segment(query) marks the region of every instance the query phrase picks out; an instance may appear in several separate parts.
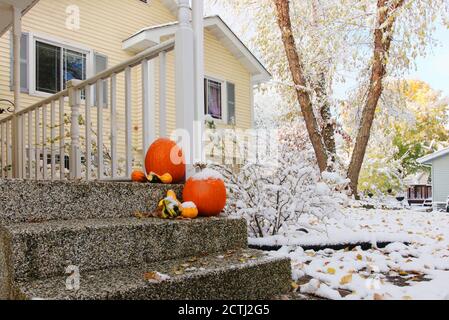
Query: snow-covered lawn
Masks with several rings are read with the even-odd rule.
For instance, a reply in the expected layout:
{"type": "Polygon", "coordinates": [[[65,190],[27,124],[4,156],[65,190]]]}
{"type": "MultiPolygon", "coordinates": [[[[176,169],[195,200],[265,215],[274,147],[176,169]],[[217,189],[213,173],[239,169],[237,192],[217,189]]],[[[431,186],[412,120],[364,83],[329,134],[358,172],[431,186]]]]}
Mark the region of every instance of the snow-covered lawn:
{"type": "MultiPolygon", "coordinates": [[[[294,280],[299,284],[298,292],[312,294],[320,297],[334,299],[449,299],[449,213],[429,213],[406,210],[368,210],[360,208],[343,209],[343,216],[329,221],[326,227],[327,233],[311,232],[307,234],[296,231],[296,237],[291,233],[265,240],[251,239],[250,243],[269,244],[287,244],[274,255],[288,255],[292,260],[294,280]],[[304,251],[300,245],[350,243],[367,241],[372,242],[394,242],[383,249],[371,249],[365,252],[359,248],[352,250],[340,250],[304,251]]],[[[313,226],[317,222],[310,220],[308,226],[313,226]]]]}

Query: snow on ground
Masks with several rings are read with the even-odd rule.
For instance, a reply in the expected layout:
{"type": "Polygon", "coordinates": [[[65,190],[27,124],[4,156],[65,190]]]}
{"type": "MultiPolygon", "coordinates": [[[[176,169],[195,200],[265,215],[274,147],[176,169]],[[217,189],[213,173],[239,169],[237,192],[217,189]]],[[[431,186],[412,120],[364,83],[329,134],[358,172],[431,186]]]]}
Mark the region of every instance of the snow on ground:
{"type": "MultiPolygon", "coordinates": [[[[280,244],[285,245],[278,251],[272,255],[289,256],[292,260],[292,264],[294,280],[299,284],[298,291],[330,299],[373,299],[377,300],[390,299],[449,299],[449,213],[429,213],[407,210],[368,210],[360,208],[344,209],[340,220],[328,220],[326,229],[328,233],[311,232],[307,234],[296,231],[297,237],[290,233],[266,240],[252,239],[251,244],[280,244]],[[382,249],[371,249],[365,252],[359,247],[352,250],[340,250],[304,251],[301,246],[312,244],[328,244],[364,242],[369,240],[371,243],[387,241],[393,243],[382,249]]],[[[317,222],[309,221],[312,226],[317,222]]]]}

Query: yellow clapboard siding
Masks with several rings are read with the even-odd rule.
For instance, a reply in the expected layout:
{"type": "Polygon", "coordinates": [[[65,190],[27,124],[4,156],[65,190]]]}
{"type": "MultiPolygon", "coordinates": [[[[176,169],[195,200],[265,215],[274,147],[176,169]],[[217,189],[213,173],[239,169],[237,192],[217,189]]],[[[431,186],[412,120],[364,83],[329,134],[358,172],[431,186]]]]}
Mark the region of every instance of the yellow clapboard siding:
{"type": "MultiPolygon", "coordinates": [[[[176,17],[158,0],[153,0],[146,4],[138,0],[41,0],[23,17],[23,32],[31,32],[83,46],[108,57],[109,67],[128,59],[132,56],[122,49],[122,41],[141,29],[146,27],[175,21],[176,17]],[[73,5],[78,6],[80,11],[80,30],[70,30],[66,28],[66,9],[73,5]]],[[[236,86],[236,115],[237,127],[244,129],[251,128],[251,76],[244,66],[222,45],[219,40],[206,30],[205,35],[205,74],[223,80],[233,82],[236,86]]],[[[142,123],[141,119],[142,91],[141,71],[139,66],[132,69],[133,117],[133,143],[136,149],[141,149],[142,135],[142,123]]],[[[10,89],[10,36],[7,32],[0,40],[0,97],[8,99],[14,98],[10,89]]],[[[176,128],[175,94],[175,76],[174,53],[170,52],[167,57],[167,125],[168,133],[176,128]]],[[[124,82],[123,75],[119,75],[117,81],[117,109],[118,149],[119,157],[123,157],[125,150],[125,141],[124,82]]],[[[43,96],[33,96],[26,94],[22,94],[22,108],[43,100],[43,96]]],[[[109,114],[111,109],[104,109],[104,142],[108,143],[110,131],[109,114]]],[[[155,58],[156,82],[158,88],[159,61],[155,58]]],[[[97,108],[91,108],[92,118],[95,129],[97,108]]],[[[154,124],[159,129],[158,110],[154,124]]],[[[70,115],[70,110],[66,104],[65,112],[70,115]]],[[[156,101],[156,107],[159,103],[159,96],[157,92],[156,101]]],[[[84,134],[84,127],[80,127],[82,134],[84,134]]],[[[50,114],[49,108],[47,114],[49,120],[50,114]]],[[[85,115],[83,109],[80,114],[85,115]]]]}

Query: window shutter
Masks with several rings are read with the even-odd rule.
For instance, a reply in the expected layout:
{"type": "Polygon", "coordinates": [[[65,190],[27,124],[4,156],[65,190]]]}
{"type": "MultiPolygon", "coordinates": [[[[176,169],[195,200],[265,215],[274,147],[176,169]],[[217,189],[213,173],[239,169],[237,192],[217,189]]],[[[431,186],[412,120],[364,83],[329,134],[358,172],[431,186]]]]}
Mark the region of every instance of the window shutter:
{"type": "MultiPolygon", "coordinates": [[[[102,54],[96,53],[95,54],[94,60],[95,62],[95,74],[97,74],[107,69],[108,67],[108,57],[102,54]]],[[[108,95],[109,89],[107,80],[103,80],[103,107],[107,109],[108,103],[108,95]]],[[[94,101],[96,101],[96,92],[94,89],[94,101]]]]}
{"type": "MultiPolygon", "coordinates": [[[[26,33],[22,33],[21,40],[21,47],[20,60],[21,64],[20,79],[21,91],[27,93],[29,92],[28,81],[28,66],[29,62],[28,51],[28,43],[29,35],[26,33]]],[[[13,59],[14,55],[13,48],[13,36],[11,31],[10,37],[11,41],[10,42],[10,85],[12,91],[13,87],[14,76],[13,67],[14,63],[13,59]]]]}
{"type": "Polygon", "coordinates": [[[226,83],[227,87],[227,98],[228,124],[233,125],[237,124],[236,123],[236,119],[235,102],[235,84],[228,82],[226,83]]]}

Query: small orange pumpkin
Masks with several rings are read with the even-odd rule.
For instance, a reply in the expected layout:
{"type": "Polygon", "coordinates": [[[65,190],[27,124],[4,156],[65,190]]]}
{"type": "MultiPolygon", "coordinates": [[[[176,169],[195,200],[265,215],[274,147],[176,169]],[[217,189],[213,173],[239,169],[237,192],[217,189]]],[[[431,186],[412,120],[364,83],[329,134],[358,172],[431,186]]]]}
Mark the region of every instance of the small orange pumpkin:
{"type": "Polygon", "coordinates": [[[183,193],[183,200],[186,202],[192,202],[196,204],[200,216],[210,217],[213,216],[219,216],[225,207],[227,198],[225,184],[216,172],[210,170],[206,170],[199,174],[189,179],[186,184],[183,193]]]}
{"type": "Polygon", "coordinates": [[[182,150],[175,142],[165,138],[162,138],[155,141],[150,147],[146,155],[145,161],[145,165],[147,173],[154,173],[160,176],[162,176],[168,173],[173,179],[173,183],[180,183],[185,181],[186,170],[185,161],[182,150]]]}
{"type": "Polygon", "coordinates": [[[183,218],[189,219],[193,219],[197,218],[199,213],[197,208],[195,204],[191,202],[186,202],[181,205],[181,214],[183,218]]]}
{"type": "Polygon", "coordinates": [[[143,183],[148,182],[147,178],[144,172],[138,171],[133,171],[132,174],[131,178],[133,182],[138,182],[143,183]]]}

